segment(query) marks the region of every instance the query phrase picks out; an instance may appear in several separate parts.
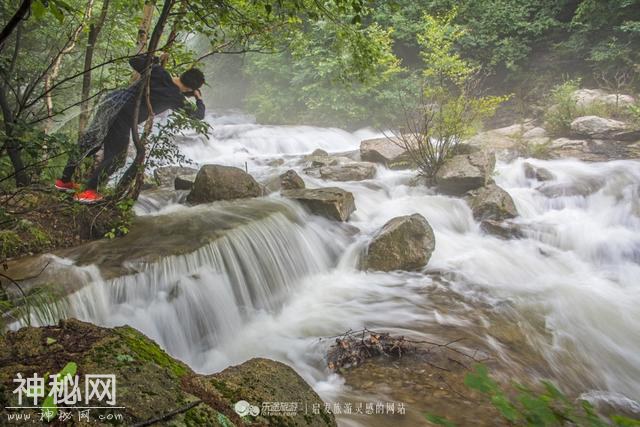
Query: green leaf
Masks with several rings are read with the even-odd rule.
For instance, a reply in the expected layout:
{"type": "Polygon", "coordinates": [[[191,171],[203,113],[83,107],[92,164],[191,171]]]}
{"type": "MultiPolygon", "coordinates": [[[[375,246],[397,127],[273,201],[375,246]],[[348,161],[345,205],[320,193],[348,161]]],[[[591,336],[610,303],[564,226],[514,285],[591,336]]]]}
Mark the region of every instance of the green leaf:
{"type": "Polygon", "coordinates": [[[503,393],[498,393],[491,398],[492,404],[499,410],[503,417],[512,422],[517,422],[520,418],[517,410],[506,397],[503,393]]]}
{"type": "Polygon", "coordinates": [[[32,3],[32,12],[35,18],[39,20],[45,15],[47,9],[44,5],[41,0],[38,0],[32,3]]]}
{"type": "Polygon", "coordinates": [[[42,415],[45,420],[49,422],[56,418],[58,414],[58,408],[54,401],[54,394],[49,394],[44,401],[41,408],[43,409],[42,415]]]}
{"type": "Polygon", "coordinates": [[[54,2],[51,2],[49,8],[52,14],[56,17],[60,24],[64,22],[64,15],[63,13],[54,2]]]}
{"type": "Polygon", "coordinates": [[[47,337],[46,340],[46,345],[51,345],[57,342],[58,341],[53,338],[49,337],[47,337]]]}
{"type": "Polygon", "coordinates": [[[614,415],[610,418],[614,423],[616,426],[627,427],[636,427],[640,426],[640,421],[618,415],[614,415]]]}
{"type": "Polygon", "coordinates": [[[447,427],[455,427],[456,425],[450,421],[445,418],[432,414],[424,414],[425,417],[430,423],[447,427]]]}
{"type": "Polygon", "coordinates": [[[475,371],[468,373],[465,377],[464,382],[468,387],[479,391],[485,394],[493,394],[497,389],[497,384],[489,377],[487,367],[484,365],[480,364],[475,366],[475,371]]]}
{"type": "Polygon", "coordinates": [[[68,375],[72,376],[76,375],[77,371],[77,364],[74,362],[68,362],[59,373],[60,377],[60,378],[64,378],[68,375]]]}

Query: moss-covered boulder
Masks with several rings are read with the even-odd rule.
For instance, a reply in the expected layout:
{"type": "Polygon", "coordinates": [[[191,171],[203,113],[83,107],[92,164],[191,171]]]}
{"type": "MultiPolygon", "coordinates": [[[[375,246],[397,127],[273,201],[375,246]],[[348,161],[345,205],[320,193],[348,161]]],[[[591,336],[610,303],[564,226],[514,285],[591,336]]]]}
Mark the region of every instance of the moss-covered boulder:
{"type": "Polygon", "coordinates": [[[217,374],[196,378],[196,384],[203,390],[211,392],[219,390],[226,401],[237,402],[245,401],[250,405],[261,409],[260,415],[254,417],[256,422],[268,425],[283,426],[331,426],[336,425],[334,416],[321,410],[319,414],[314,414],[311,409],[314,405],[322,407],[322,402],[320,398],[294,370],[282,363],[262,358],[256,358],[239,365],[230,367],[217,374]],[[283,415],[281,409],[286,406],[292,413],[288,415],[283,415]],[[279,403],[282,408],[275,410],[273,403],[279,403]]]}
{"type": "Polygon", "coordinates": [[[435,248],[435,238],[432,228],[424,217],[418,213],[413,215],[397,217],[386,223],[369,244],[361,260],[361,268],[382,271],[406,270],[408,271],[421,269],[427,264],[435,248]]]}
{"type": "MultiPolygon", "coordinates": [[[[66,320],[56,326],[39,328],[27,327],[0,337],[0,416],[4,421],[12,413],[32,413],[32,419],[40,419],[40,410],[6,409],[13,406],[34,406],[24,395],[22,405],[18,403],[14,380],[19,372],[25,378],[57,373],[69,362],[76,362],[83,402],[72,406],[107,406],[105,401],[95,399],[85,402],[85,379],[88,374],[114,374],[116,380],[116,409],[91,409],[91,423],[79,421],[78,410],[71,410],[75,417],[63,425],[130,425],[166,416],[172,412],[176,412],[158,425],[185,426],[223,426],[264,425],[264,419],[250,416],[240,417],[234,409],[237,399],[252,399],[260,407],[262,401],[291,401],[294,396],[316,404],[321,400],[306,383],[289,367],[280,363],[264,359],[255,359],[212,376],[197,375],[186,365],[172,358],[150,339],[129,326],[108,329],[75,320],[66,320]],[[262,390],[261,394],[252,390],[262,390]]],[[[307,419],[303,417],[274,417],[273,425],[335,425],[334,419],[326,416],[314,415],[307,419]]],[[[21,425],[35,425],[31,420],[21,425]]]]}

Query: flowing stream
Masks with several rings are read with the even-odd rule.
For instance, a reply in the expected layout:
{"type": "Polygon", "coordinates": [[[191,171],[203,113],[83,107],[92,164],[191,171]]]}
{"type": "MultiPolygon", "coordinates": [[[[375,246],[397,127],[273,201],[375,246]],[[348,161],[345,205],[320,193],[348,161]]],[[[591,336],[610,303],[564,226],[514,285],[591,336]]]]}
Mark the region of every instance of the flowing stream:
{"type": "MultiPolygon", "coordinates": [[[[319,147],[332,153],[357,150],[362,139],[377,136],[367,129],[352,134],[338,129],[308,127],[262,126],[239,114],[209,118],[215,130],[209,140],[194,136],[181,137],[182,152],[199,164],[216,163],[242,167],[261,181],[293,168],[306,180],[307,187],[338,186],[354,193],[357,210],[348,222],[360,231],[308,214],[299,207],[275,194],[235,211],[232,217],[241,222],[220,238],[195,250],[162,258],[138,268],[139,273],[105,279],[94,266],[84,267],[89,284],[71,296],[73,314],[79,318],[109,326],[128,324],[142,331],[198,372],[211,373],[260,355],[290,364],[327,402],[359,394],[357,389],[346,386],[341,376],[328,372],[323,357],[330,342],[318,339],[365,327],[444,342],[459,336],[469,337],[508,365],[523,367],[535,375],[551,377],[570,390],[638,410],[640,394],[640,162],[585,163],[573,160],[527,161],[552,172],[556,179],[545,184],[525,177],[523,159],[498,164],[495,181],[514,197],[525,238],[505,241],[483,233],[464,200],[435,194],[427,188],[411,186],[412,171],[392,171],[379,167],[375,179],[359,182],[327,182],[303,174],[302,156],[319,147]],[[379,227],[391,218],[418,212],[426,217],[436,233],[436,249],[425,271],[414,273],[365,273],[356,269],[359,252],[379,227]],[[268,206],[274,213],[257,219],[247,218],[268,206]]],[[[188,208],[178,204],[174,193],[164,198],[157,193],[144,195],[136,208],[139,214],[161,218],[181,216],[194,219],[225,211],[225,204],[188,208]]],[[[197,236],[200,230],[172,230],[178,236],[197,236]]],[[[357,420],[338,416],[343,425],[358,424],[357,420]]]]}

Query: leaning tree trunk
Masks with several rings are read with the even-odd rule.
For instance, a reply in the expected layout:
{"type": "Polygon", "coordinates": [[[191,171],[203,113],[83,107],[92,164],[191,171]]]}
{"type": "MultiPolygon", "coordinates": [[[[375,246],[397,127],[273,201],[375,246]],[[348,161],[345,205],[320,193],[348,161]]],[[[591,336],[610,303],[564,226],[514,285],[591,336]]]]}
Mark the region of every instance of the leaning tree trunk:
{"type": "Polygon", "coordinates": [[[23,0],[20,5],[18,9],[3,28],[0,32],[0,52],[4,46],[5,42],[12,33],[18,26],[22,20],[26,19],[27,15],[30,10],[33,0],[23,0]]]}
{"type": "Polygon", "coordinates": [[[108,11],[110,0],[104,0],[98,20],[90,26],[85,53],[83,73],[83,78],[81,94],[81,113],[79,117],[79,137],[83,132],[87,125],[90,114],[90,103],[89,99],[91,90],[92,73],[91,68],[96,44],[100,33],[105,22],[108,11]]]}
{"type": "Polygon", "coordinates": [[[146,150],[145,145],[147,137],[151,130],[153,125],[154,116],[150,99],[149,86],[153,57],[152,52],[156,51],[162,34],[166,25],[171,10],[174,5],[176,0],[165,0],[161,12],[150,39],[149,43],[144,71],[141,77],[140,89],[135,100],[134,115],[132,119],[132,135],[136,152],[133,164],[126,171],[118,184],[117,193],[118,197],[123,197],[127,196],[132,199],[137,199],[144,179],[144,166],[146,155],[146,150]],[[139,135],[137,127],[140,109],[143,101],[147,103],[148,117],[145,124],[143,134],[139,135]]]}
{"type": "MultiPolygon", "coordinates": [[[[136,46],[136,53],[140,54],[145,51],[145,48],[147,44],[148,36],[153,16],[156,0],[146,0],[143,7],[142,20],[140,25],[138,31],[136,46]]],[[[131,84],[141,76],[135,71],[134,71],[130,80],[131,84]]]]}

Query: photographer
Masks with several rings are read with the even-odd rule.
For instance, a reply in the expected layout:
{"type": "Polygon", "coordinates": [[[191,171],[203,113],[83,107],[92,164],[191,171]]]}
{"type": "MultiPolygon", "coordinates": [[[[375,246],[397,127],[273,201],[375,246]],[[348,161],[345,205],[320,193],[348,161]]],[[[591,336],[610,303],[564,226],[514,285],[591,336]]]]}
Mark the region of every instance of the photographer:
{"type": "MultiPolygon", "coordinates": [[[[71,180],[77,167],[84,158],[94,154],[104,145],[104,157],[87,182],[85,190],[74,195],[74,200],[84,204],[92,204],[100,201],[104,198],[97,192],[98,186],[123,165],[125,160],[133,123],[136,95],[142,83],[140,79],[129,88],[115,91],[108,95],[104,106],[99,107],[91,124],[79,142],[80,155],[70,157],[61,178],[56,180],[54,188],[66,192],[76,192],[80,186],[71,180]]],[[[203,119],[205,114],[205,106],[201,98],[200,89],[204,83],[204,74],[198,69],[192,68],[177,76],[172,76],[163,68],[159,59],[154,57],[150,75],[149,96],[153,114],[159,114],[167,110],[183,109],[194,118],[203,119]],[[186,99],[187,95],[195,97],[196,102],[195,109],[186,99]]],[[[147,56],[141,55],[130,59],[129,63],[136,72],[143,74],[147,56]]],[[[139,109],[138,124],[145,121],[149,114],[147,102],[143,99],[139,109]]]]}

